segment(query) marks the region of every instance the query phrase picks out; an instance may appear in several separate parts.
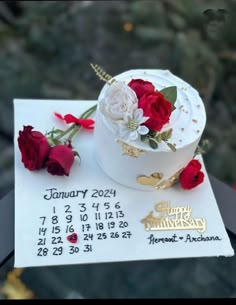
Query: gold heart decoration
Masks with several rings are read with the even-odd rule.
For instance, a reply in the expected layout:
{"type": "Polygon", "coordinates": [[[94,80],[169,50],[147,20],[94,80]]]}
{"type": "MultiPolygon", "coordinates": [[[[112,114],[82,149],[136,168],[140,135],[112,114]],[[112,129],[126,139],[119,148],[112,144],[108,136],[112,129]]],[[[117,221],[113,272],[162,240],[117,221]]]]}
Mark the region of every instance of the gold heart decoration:
{"type": "Polygon", "coordinates": [[[149,176],[144,176],[146,175],[140,176],[136,179],[139,184],[146,185],[155,186],[160,182],[163,177],[163,173],[160,173],[157,172],[153,173],[149,176]]]}

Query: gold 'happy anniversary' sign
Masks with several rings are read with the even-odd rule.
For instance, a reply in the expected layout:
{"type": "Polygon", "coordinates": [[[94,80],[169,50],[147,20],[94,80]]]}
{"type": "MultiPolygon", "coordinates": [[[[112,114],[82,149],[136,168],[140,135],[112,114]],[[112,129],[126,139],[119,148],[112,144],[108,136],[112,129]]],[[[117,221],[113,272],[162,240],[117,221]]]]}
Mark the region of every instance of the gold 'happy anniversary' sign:
{"type": "Polygon", "coordinates": [[[155,205],[155,210],[160,214],[156,218],[153,214],[154,212],[152,211],[140,222],[144,224],[146,231],[152,231],[173,230],[196,230],[201,233],[206,231],[206,220],[203,218],[191,218],[192,208],[189,206],[185,206],[171,207],[170,201],[161,201],[155,205]]]}

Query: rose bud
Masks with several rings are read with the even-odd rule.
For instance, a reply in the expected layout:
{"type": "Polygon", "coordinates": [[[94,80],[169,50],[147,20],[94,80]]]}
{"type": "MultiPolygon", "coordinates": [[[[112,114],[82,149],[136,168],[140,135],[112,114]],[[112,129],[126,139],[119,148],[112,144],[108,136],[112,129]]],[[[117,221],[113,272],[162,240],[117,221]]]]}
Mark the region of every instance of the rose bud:
{"type": "Polygon", "coordinates": [[[184,169],[181,173],[180,176],[180,183],[183,189],[187,189],[188,190],[193,188],[202,183],[204,179],[204,174],[201,170],[201,163],[197,160],[192,160],[184,169]]]}
{"type": "Polygon", "coordinates": [[[19,131],[18,144],[21,153],[22,161],[25,167],[31,171],[40,169],[44,166],[50,150],[50,146],[47,140],[47,139],[41,132],[37,131],[32,131],[33,127],[31,126],[24,126],[23,131],[19,131]]]}
{"type": "Polygon", "coordinates": [[[151,93],[155,91],[155,87],[154,86],[151,82],[142,80],[143,79],[132,79],[128,84],[128,85],[136,94],[138,99],[140,99],[144,94],[151,93]]]}
{"type": "Polygon", "coordinates": [[[63,176],[64,175],[69,176],[69,173],[74,161],[74,154],[71,148],[67,146],[63,145],[57,145],[53,147],[52,146],[47,162],[46,161],[47,171],[53,175],[63,176]]]}

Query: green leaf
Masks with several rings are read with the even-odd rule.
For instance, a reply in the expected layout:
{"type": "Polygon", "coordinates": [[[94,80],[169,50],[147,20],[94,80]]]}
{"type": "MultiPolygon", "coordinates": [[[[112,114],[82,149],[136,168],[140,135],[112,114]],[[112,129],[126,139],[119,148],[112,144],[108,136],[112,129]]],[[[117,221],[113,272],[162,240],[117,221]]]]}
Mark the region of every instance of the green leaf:
{"type": "Polygon", "coordinates": [[[63,132],[63,131],[59,129],[56,129],[52,131],[54,135],[55,134],[62,134],[63,132]]]}
{"type": "Polygon", "coordinates": [[[140,136],[141,140],[141,141],[145,142],[147,140],[148,136],[147,133],[146,135],[142,135],[140,136]]]}
{"type": "Polygon", "coordinates": [[[163,141],[166,141],[171,137],[172,133],[172,128],[169,129],[161,133],[161,136],[163,141]]]}
{"type": "Polygon", "coordinates": [[[173,86],[165,88],[160,91],[164,96],[166,100],[167,100],[172,104],[173,108],[174,111],[175,108],[174,103],[175,103],[177,96],[177,88],[176,86],[173,86]]]}
{"type": "Polygon", "coordinates": [[[54,145],[58,145],[63,143],[61,141],[54,138],[50,138],[51,142],[53,142],[54,145]]]}
{"type": "Polygon", "coordinates": [[[160,132],[155,138],[159,144],[162,140],[162,135],[160,132]]]}
{"type": "Polygon", "coordinates": [[[75,157],[79,157],[77,158],[81,159],[79,153],[77,151],[73,151],[75,157]]]}
{"type": "Polygon", "coordinates": [[[176,152],[176,147],[172,144],[167,142],[166,144],[167,144],[170,149],[174,152],[176,152]]]}
{"type": "Polygon", "coordinates": [[[154,138],[150,138],[149,140],[149,144],[151,148],[156,149],[158,148],[158,143],[154,138]]]}
{"type": "Polygon", "coordinates": [[[57,134],[57,135],[65,133],[61,130],[59,129],[52,129],[52,130],[48,132],[45,134],[46,136],[49,135],[52,137],[55,135],[53,134],[57,134]]]}
{"type": "Polygon", "coordinates": [[[157,131],[153,130],[149,130],[149,131],[148,135],[152,137],[156,137],[157,133],[157,131]]]}

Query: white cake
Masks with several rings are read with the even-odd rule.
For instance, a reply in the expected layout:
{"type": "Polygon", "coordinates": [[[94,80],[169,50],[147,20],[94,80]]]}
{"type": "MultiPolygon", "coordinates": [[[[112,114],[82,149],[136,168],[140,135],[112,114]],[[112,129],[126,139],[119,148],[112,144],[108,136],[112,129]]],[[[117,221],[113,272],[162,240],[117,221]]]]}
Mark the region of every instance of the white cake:
{"type": "MultiPolygon", "coordinates": [[[[115,81],[111,84],[105,84],[98,98],[98,106],[96,114],[94,135],[95,145],[95,154],[97,162],[103,171],[111,178],[123,185],[140,190],[152,190],[169,187],[175,182],[183,168],[192,160],[206,123],[206,115],[203,102],[198,93],[193,87],[167,70],[140,70],[130,70],[113,77],[115,81]],[[120,138],[118,119],[113,120],[108,116],[104,110],[104,99],[106,102],[106,106],[109,112],[107,105],[112,86],[120,87],[116,84],[122,82],[127,84],[133,79],[140,79],[151,82],[155,87],[159,91],[166,87],[177,86],[177,98],[174,104],[175,108],[172,112],[168,122],[162,127],[161,132],[172,129],[172,134],[168,142],[175,146],[176,151],[173,151],[163,140],[158,144],[158,148],[154,149],[145,142],[141,141],[140,136],[135,140],[120,138]]],[[[133,99],[132,92],[128,92],[129,98],[133,99]]],[[[118,90],[116,100],[120,98],[118,90]]],[[[112,93],[114,96],[114,88],[112,93]]]]}

